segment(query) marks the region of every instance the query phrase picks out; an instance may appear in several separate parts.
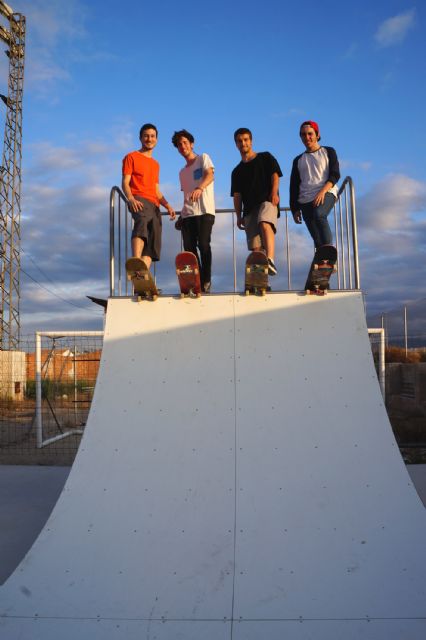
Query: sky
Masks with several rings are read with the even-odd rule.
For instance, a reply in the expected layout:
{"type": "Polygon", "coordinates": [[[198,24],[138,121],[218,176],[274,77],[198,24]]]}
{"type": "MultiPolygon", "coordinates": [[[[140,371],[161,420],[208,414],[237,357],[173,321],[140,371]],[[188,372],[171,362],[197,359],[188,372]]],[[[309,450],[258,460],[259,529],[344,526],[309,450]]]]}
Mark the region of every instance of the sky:
{"type": "MultiPolygon", "coordinates": [[[[231,208],[230,172],[241,159],[232,139],[234,130],[242,125],[252,129],[254,150],[274,153],[284,174],[280,184],[281,206],[288,206],[289,175],[293,158],[303,150],[298,134],[300,123],[309,118],[319,123],[323,144],[336,148],[343,178],[351,175],[356,190],[361,277],[368,313],[376,315],[403,307],[425,310],[426,184],[426,156],[421,138],[424,127],[426,42],[424,37],[426,8],[422,2],[400,0],[343,2],[338,5],[333,1],[295,3],[284,0],[239,0],[200,4],[160,0],[147,8],[145,3],[129,1],[121,6],[110,0],[12,0],[12,9],[27,16],[26,58],[23,115],[21,333],[29,334],[36,330],[102,329],[103,310],[87,300],[86,295],[107,298],[109,290],[109,194],[112,186],[121,184],[121,160],[127,152],[139,148],[138,134],[142,122],[154,122],[160,135],[154,154],[161,166],[160,179],[162,192],[177,210],[182,202],[177,175],[184,162],[170,141],[174,131],[185,127],[195,135],[195,151],[208,153],[215,164],[216,208],[231,208]]],[[[213,290],[232,290],[231,221],[228,215],[217,216],[213,234],[213,290]]],[[[164,218],[164,244],[157,282],[166,294],[177,290],[173,259],[180,242],[171,222],[164,218]]],[[[290,221],[293,236],[294,286],[301,288],[314,250],[305,230],[290,221]]],[[[273,288],[286,288],[281,228],[277,236],[277,262],[280,272],[273,288]]],[[[7,93],[8,58],[0,56],[0,93],[7,93]]],[[[237,230],[239,261],[245,253],[243,232],[237,230]]],[[[4,127],[5,107],[0,103],[0,121],[4,127]]]]}

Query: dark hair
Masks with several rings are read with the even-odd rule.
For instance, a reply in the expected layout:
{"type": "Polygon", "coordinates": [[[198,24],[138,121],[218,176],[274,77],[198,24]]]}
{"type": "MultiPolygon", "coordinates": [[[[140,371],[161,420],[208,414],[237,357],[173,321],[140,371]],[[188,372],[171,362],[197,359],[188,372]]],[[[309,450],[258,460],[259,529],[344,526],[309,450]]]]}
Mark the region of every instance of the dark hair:
{"type": "Polygon", "coordinates": [[[251,141],[252,139],[252,132],[247,128],[242,127],[238,129],[237,129],[234,134],[234,141],[236,142],[238,136],[241,135],[245,134],[249,134],[251,141]]]}
{"type": "Polygon", "coordinates": [[[151,123],[146,123],[144,124],[143,124],[140,130],[139,137],[140,138],[141,138],[144,131],[148,129],[154,129],[156,133],[157,138],[158,136],[158,131],[156,126],[151,123]]]}
{"type": "Polygon", "coordinates": [[[194,136],[189,132],[185,129],[181,129],[183,130],[175,131],[171,141],[174,146],[177,147],[178,145],[179,140],[183,137],[189,140],[190,143],[194,143],[194,136]]]}

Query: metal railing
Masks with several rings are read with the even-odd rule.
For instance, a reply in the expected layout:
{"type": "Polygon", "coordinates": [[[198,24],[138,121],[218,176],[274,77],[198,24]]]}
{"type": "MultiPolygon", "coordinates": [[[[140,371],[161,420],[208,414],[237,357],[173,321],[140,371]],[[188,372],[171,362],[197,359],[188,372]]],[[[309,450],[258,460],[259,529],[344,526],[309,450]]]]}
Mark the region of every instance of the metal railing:
{"type": "MultiPolygon", "coordinates": [[[[346,177],[340,187],[334,208],[330,215],[333,219],[335,242],[338,253],[337,289],[360,290],[359,262],[355,195],[353,183],[351,177],[346,177]]],[[[127,200],[122,190],[117,186],[113,186],[110,193],[110,296],[132,295],[131,286],[126,277],[125,268],[125,262],[129,254],[132,219],[127,206],[127,200]]],[[[293,217],[289,207],[281,207],[280,211],[284,226],[284,253],[287,275],[287,290],[293,290],[292,279],[292,237],[297,232],[291,232],[288,219],[293,217]]],[[[232,230],[233,291],[237,292],[237,256],[236,247],[237,243],[233,209],[216,209],[216,215],[230,215],[232,230]]],[[[167,216],[165,212],[161,215],[167,216]]]]}

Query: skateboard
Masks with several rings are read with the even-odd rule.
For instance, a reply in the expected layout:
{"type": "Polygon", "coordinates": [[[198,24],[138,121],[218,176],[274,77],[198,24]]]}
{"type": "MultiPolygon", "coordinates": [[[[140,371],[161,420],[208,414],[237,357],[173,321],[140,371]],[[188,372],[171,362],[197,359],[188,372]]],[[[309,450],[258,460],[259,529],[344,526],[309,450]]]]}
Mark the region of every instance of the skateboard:
{"type": "Polygon", "coordinates": [[[337,269],[336,263],[337,261],[337,249],[332,245],[323,245],[316,250],[305,285],[306,294],[325,295],[329,287],[329,281],[331,276],[337,269]]]}
{"type": "Polygon", "coordinates": [[[201,285],[198,260],[195,254],[191,252],[185,251],[178,254],[175,260],[176,272],[178,279],[182,298],[186,296],[193,297],[201,297],[201,285]]]}
{"type": "Polygon", "coordinates": [[[151,274],[145,263],[141,258],[131,257],[126,262],[126,270],[128,279],[132,281],[135,295],[139,298],[137,300],[146,299],[155,301],[158,296],[158,290],[151,274]]]}
{"type": "Polygon", "coordinates": [[[259,251],[253,251],[247,258],[245,266],[245,295],[261,293],[259,294],[263,296],[269,288],[268,283],[268,260],[265,254],[259,251]]]}

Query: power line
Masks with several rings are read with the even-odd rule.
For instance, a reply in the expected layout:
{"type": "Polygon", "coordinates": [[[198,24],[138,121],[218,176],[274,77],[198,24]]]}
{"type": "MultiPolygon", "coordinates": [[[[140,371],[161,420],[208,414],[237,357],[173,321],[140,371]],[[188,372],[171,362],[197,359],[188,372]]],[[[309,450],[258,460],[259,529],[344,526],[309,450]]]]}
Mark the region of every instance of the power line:
{"type": "Polygon", "coordinates": [[[87,310],[89,309],[93,311],[96,309],[93,307],[88,305],[86,306],[82,306],[72,302],[64,298],[52,291],[47,287],[39,282],[32,276],[21,267],[21,272],[25,274],[29,278],[36,284],[52,295],[60,300],[65,303],[80,309],[87,310]]]}

